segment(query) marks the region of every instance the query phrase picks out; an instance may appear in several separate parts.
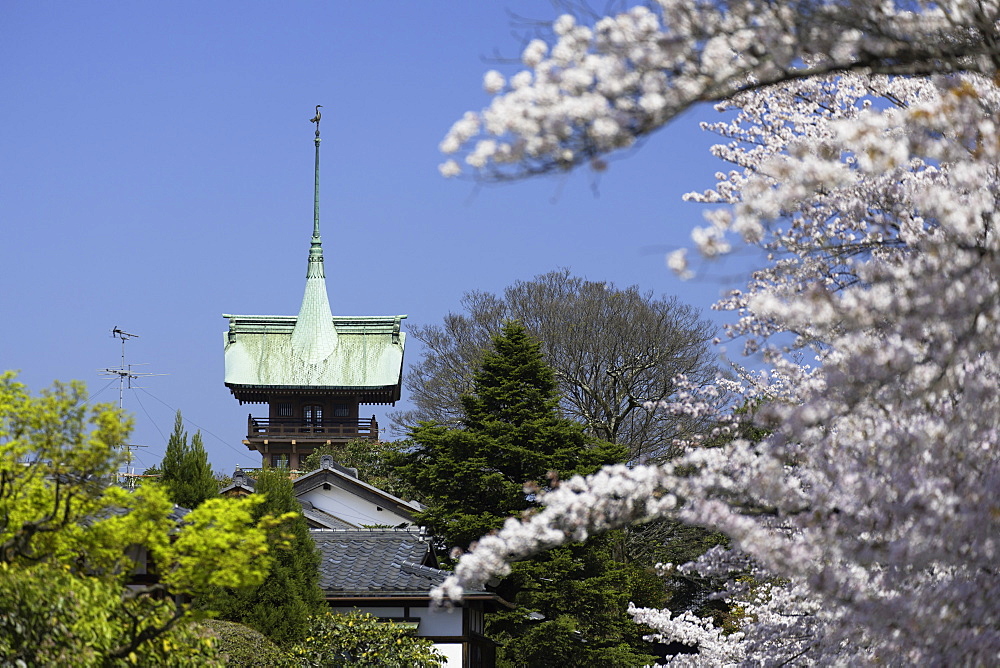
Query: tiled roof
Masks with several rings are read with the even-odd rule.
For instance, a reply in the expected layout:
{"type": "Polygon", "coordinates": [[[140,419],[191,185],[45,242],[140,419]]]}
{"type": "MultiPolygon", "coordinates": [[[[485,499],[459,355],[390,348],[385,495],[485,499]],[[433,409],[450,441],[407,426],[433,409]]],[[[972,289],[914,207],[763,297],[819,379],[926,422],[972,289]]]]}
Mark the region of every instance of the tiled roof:
{"type": "MultiPolygon", "coordinates": [[[[102,509],[96,514],[81,518],[80,523],[86,526],[90,526],[97,522],[108,518],[112,516],[125,516],[132,512],[132,509],[119,506],[110,506],[102,509]]],[[[176,533],[184,522],[186,517],[192,510],[175,504],[167,515],[167,519],[173,521],[174,525],[170,530],[170,533],[176,533]]]]}
{"type": "Polygon", "coordinates": [[[247,493],[255,493],[255,488],[256,480],[248,475],[238,467],[233,474],[232,483],[226,487],[220,490],[220,495],[225,496],[229,491],[238,490],[247,493]]]}
{"type": "Polygon", "coordinates": [[[430,555],[430,546],[416,530],[313,530],[311,534],[321,554],[320,575],[320,586],[329,593],[380,594],[424,594],[443,581],[449,573],[424,565],[430,555]]]}
{"type": "MultiPolygon", "coordinates": [[[[304,496],[319,487],[336,487],[377,506],[383,507],[411,522],[422,507],[418,502],[402,500],[357,478],[357,469],[346,467],[338,463],[329,455],[322,455],[320,468],[293,479],[293,491],[311,527],[329,529],[358,529],[361,524],[339,517],[336,510],[325,507],[318,507],[304,496]]],[[[219,492],[224,496],[234,492],[255,493],[256,480],[238,466],[233,475],[233,482],[219,492]]],[[[334,502],[335,507],[345,508],[344,502],[334,502]]],[[[325,492],[320,492],[320,505],[323,506],[322,497],[325,492]]]]}
{"type": "Polygon", "coordinates": [[[336,529],[352,529],[357,527],[331,514],[317,508],[311,503],[302,499],[297,500],[302,507],[302,511],[305,518],[321,528],[336,529]]]}

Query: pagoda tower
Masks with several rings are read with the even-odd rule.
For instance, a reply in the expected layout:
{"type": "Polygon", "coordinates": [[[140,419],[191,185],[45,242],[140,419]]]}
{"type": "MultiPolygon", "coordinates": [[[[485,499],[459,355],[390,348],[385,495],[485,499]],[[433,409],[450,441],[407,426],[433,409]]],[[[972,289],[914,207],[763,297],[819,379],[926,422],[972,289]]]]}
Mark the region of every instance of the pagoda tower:
{"type": "Polygon", "coordinates": [[[400,332],[402,316],[333,316],[327,292],[319,217],[320,114],[317,106],[315,138],[314,216],[308,259],[305,289],[298,316],[223,315],[230,321],[225,337],[225,383],[240,404],[267,404],[266,415],[249,415],[245,446],[260,453],[263,466],[283,466],[298,470],[304,458],[318,446],[361,438],[378,440],[378,425],[374,415],[369,419],[360,417],[361,404],[393,404],[400,399],[405,332],[400,332]]]}

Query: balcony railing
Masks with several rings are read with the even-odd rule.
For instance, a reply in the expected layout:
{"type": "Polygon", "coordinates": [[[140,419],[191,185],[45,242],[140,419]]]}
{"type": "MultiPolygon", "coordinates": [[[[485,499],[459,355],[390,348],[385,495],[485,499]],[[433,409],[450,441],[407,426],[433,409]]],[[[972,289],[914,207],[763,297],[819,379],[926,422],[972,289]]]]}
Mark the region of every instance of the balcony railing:
{"type": "Polygon", "coordinates": [[[301,418],[255,418],[251,414],[248,418],[248,439],[277,438],[293,438],[307,440],[346,440],[362,438],[370,440],[378,440],[378,424],[374,416],[370,419],[333,418],[307,421],[301,418]]]}

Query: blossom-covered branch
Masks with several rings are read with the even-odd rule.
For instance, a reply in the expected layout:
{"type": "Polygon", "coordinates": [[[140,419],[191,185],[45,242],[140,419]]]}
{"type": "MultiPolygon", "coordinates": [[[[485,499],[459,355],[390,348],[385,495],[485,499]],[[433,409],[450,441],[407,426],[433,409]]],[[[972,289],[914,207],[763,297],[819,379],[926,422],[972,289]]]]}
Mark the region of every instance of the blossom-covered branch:
{"type": "Polygon", "coordinates": [[[997,2],[890,2],[802,0],[783,2],[680,0],[659,0],[601,20],[591,26],[578,23],[571,15],[560,16],[553,26],[554,43],[533,39],[521,54],[526,68],[507,78],[495,69],[484,76],[484,89],[494,96],[491,105],[480,112],[467,112],[451,129],[441,144],[443,153],[461,155],[442,164],[441,173],[452,177],[467,169],[484,179],[508,179],[590,163],[602,169],[602,155],[630,145],[657,129],[697,102],[726,100],[739,93],[808,77],[850,71],[909,75],[951,72],[994,73],[1000,60],[996,30],[997,2]]]}
{"type": "MultiPolygon", "coordinates": [[[[569,484],[545,497],[546,509],[481,541],[456,569],[457,582],[474,581],[525,553],[625,522],[665,514],[727,533],[733,545],[685,568],[731,576],[728,599],[747,611],[740,634],[727,635],[687,615],[636,610],[664,638],[696,643],[705,656],[731,662],[986,664],[1000,654],[1000,593],[996,565],[1000,556],[1000,287],[1000,242],[997,237],[1000,184],[1000,90],[996,76],[997,3],[956,1],[941,3],[713,3],[667,2],[600,21],[591,29],[561,18],[555,46],[529,46],[532,74],[515,76],[487,112],[454,129],[442,148],[459,150],[483,128],[496,136],[473,145],[466,162],[489,179],[576,165],[636,140],[696,100],[720,100],[731,120],[705,126],[727,140],[713,151],[734,167],[692,200],[722,205],[692,237],[699,252],[713,258],[742,243],[764,248],[770,261],[717,305],[738,313],[728,332],[767,354],[770,383],[743,389],[755,426],[769,435],[748,438],[732,427],[739,414],[717,415],[718,431],[734,440],[713,448],[711,435],[689,442],[685,455],[661,468],[613,469],[569,484]],[[779,346],[772,335],[786,331],[797,336],[779,346]],[[737,586],[749,567],[754,586],[737,586]]],[[[692,393],[660,410],[715,410],[718,405],[692,393]]],[[[689,270],[681,252],[669,264],[682,273],[689,270]]]]}

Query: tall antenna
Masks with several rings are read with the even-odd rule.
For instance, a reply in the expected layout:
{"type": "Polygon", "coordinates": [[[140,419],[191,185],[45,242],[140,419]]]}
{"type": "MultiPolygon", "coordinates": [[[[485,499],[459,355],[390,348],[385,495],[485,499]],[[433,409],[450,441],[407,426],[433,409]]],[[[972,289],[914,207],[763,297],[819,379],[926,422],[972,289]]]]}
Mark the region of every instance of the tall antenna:
{"type": "MultiPolygon", "coordinates": [[[[163,374],[156,374],[144,372],[136,372],[132,370],[132,364],[126,364],[126,352],[125,343],[134,338],[138,338],[137,334],[128,333],[115,326],[111,332],[112,337],[121,339],[121,361],[118,369],[106,368],[99,371],[102,375],[119,378],[119,409],[121,414],[124,408],[123,404],[124,390],[127,383],[128,389],[133,389],[132,381],[144,377],[163,374]]],[[[117,447],[124,449],[126,454],[125,470],[119,473],[119,479],[129,487],[133,486],[135,477],[134,469],[132,465],[133,458],[132,449],[149,446],[120,443],[117,447]]]]}

